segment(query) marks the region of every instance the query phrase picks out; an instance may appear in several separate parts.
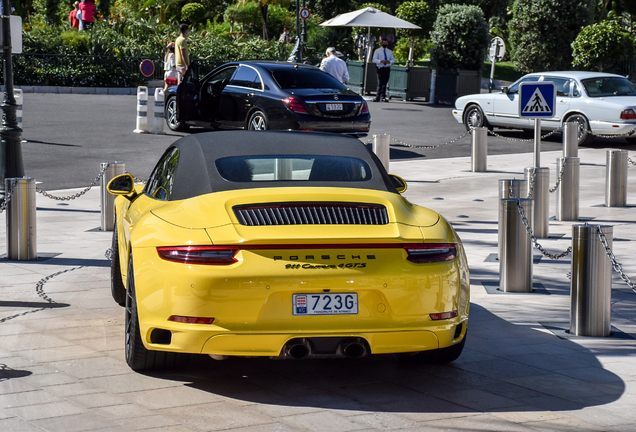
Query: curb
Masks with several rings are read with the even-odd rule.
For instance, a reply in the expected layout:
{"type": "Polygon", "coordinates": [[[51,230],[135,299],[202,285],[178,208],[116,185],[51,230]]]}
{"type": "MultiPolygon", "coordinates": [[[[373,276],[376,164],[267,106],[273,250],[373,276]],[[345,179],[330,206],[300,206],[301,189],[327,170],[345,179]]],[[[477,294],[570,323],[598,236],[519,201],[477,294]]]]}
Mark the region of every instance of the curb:
{"type": "MultiPolygon", "coordinates": [[[[115,88],[93,87],[76,87],[54,86],[22,86],[16,85],[15,89],[21,89],[23,93],[56,94],[78,94],[101,95],[137,95],[137,88],[115,88]]],[[[163,88],[163,81],[156,80],[148,82],[148,86],[149,92],[151,88],[163,88]]],[[[4,92],[4,86],[0,86],[0,91],[4,92]]]]}

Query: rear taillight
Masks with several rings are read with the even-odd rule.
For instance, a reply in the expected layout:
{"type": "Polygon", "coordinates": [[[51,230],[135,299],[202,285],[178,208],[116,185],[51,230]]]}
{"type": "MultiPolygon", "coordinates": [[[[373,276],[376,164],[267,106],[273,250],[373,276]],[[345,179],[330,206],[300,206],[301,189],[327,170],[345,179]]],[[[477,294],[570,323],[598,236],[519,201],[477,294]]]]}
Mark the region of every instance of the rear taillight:
{"type": "Polygon", "coordinates": [[[620,117],[622,119],[636,119],[636,112],[632,109],[625,109],[627,110],[622,111],[620,117]]]}
{"type": "Polygon", "coordinates": [[[168,318],[168,321],[183,323],[194,324],[212,324],[215,318],[205,317],[201,317],[179,316],[173,315],[168,318]]]}
{"type": "Polygon", "coordinates": [[[360,114],[367,114],[369,112],[368,107],[368,106],[367,102],[363,100],[362,108],[361,109],[360,114]]]}
{"type": "Polygon", "coordinates": [[[157,250],[160,257],[165,260],[170,261],[191,264],[214,265],[231,265],[239,261],[234,257],[239,252],[239,247],[223,246],[184,246],[180,247],[158,247],[157,250]]]}
{"type": "Polygon", "coordinates": [[[458,312],[456,311],[452,311],[450,312],[436,313],[430,314],[431,319],[434,320],[442,320],[454,318],[458,316],[458,312]]]}
{"type": "Polygon", "coordinates": [[[307,114],[308,112],[306,108],[302,105],[303,104],[293,97],[289,97],[282,100],[289,110],[296,113],[300,113],[307,114]]]}
{"type": "Polygon", "coordinates": [[[408,255],[407,260],[414,263],[427,263],[448,261],[454,259],[457,253],[456,246],[455,244],[410,244],[406,245],[403,245],[408,255]]]}

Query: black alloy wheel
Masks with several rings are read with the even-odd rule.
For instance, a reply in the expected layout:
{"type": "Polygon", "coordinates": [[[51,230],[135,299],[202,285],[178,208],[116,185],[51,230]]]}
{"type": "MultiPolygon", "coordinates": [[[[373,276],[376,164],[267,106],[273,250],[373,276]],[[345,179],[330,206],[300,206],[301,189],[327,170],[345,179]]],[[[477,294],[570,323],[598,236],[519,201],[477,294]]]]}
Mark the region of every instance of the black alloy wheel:
{"type": "Polygon", "coordinates": [[[178,121],[177,118],[178,107],[176,95],[173,95],[169,97],[164,106],[164,116],[169,129],[173,131],[184,132],[190,128],[186,124],[178,121]]]}
{"type": "Polygon", "coordinates": [[[255,111],[250,117],[248,122],[247,129],[250,130],[257,130],[257,131],[269,129],[268,121],[266,115],[261,111],[255,111]]]}
{"type": "Polygon", "coordinates": [[[130,368],[136,371],[149,370],[171,369],[178,365],[180,360],[186,356],[177,353],[149,350],[145,347],[141,338],[138,315],[135,287],[133,261],[132,253],[131,252],[128,268],[126,297],[125,318],[125,359],[130,368]]]}
{"type": "Polygon", "coordinates": [[[126,290],[123,282],[121,270],[120,257],[118,243],[118,233],[117,224],[115,221],[113,233],[111,248],[111,290],[112,296],[116,303],[124,307],[126,303],[126,290]]]}

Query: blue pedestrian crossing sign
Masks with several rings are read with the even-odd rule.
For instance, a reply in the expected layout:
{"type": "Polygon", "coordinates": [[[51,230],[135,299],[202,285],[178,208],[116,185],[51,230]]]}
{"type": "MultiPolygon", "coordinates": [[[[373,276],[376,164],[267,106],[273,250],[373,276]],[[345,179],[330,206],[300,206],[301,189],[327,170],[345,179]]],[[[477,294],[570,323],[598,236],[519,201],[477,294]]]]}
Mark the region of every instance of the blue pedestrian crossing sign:
{"type": "Polygon", "coordinates": [[[519,90],[520,94],[519,103],[519,116],[523,118],[549,118],[555,116],[556,85],[552,82],[528,82],[526,83],[521,83],[519,90]]]}

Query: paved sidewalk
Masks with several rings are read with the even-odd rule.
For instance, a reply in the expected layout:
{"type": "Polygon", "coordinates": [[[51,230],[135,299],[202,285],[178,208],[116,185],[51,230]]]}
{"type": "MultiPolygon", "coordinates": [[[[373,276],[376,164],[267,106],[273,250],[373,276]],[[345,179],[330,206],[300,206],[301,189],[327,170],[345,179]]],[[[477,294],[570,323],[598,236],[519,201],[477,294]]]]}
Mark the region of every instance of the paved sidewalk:
{"type": "MultiPolygon", "coordinates": [[[[569,305],[569,257],[555,262],[542,257],[534,268],[534,294],[488,294],[498,282],[497,243],[497,179],[523,177],[523,167],[532,164],[532,153],[489,157],[489,173],[470,173],[470,158],[391,162],[391,171],[404,177],[410,186],[405,195],[412,201],[441,212],[452,222],[465,243],[471,270],[472,307],[466,349],[458,361],[446,366],[419,366],[399,364],[391,355],[352,361],[335,359],[298,361],[241,358],[216,361],[202,356],[184,370],[147,374],[133,373],[124,362],[123,311],[110,297],[109,264],[104,255],[111,242],[111,232],[100,232],[99,191],[96,187],[80,199],[62,203],[37,195],[38,261],[29,262],[0,261],[0,431],[191,431],[228,430],[253,431],[327,431],[390,430],[421,431],[634,431],[636,413],[636,296],[615,274],[612,295],[612,338],[568,337],[569,305]]],[[[614,226],[614,252],[628,274],[635,278],[634,242],[636,238],[636,167],[631,167],[627,208],[604,208],[605,150],[582,149],[580,213],[582,220],[614,226]]],[[[571,222],[550,221],[550,238],[539,240],[550,252],[561,252],[571,244],[571,222]]],[[[551,185],[556,181],[555,162],[558,152],[544,152],[541,160],[551,168],[551,185]]],[[[6,251],[5,229],[0,230],[0,256],[6,251]]],[[[555,194],[550,194],[551,215],[555,215],[555,194]]],[[[69,195],[79,190],[63,190],[57,195],[69,195]]],[[[4,212],[0,224],[5,225],[4,212]]]]}

